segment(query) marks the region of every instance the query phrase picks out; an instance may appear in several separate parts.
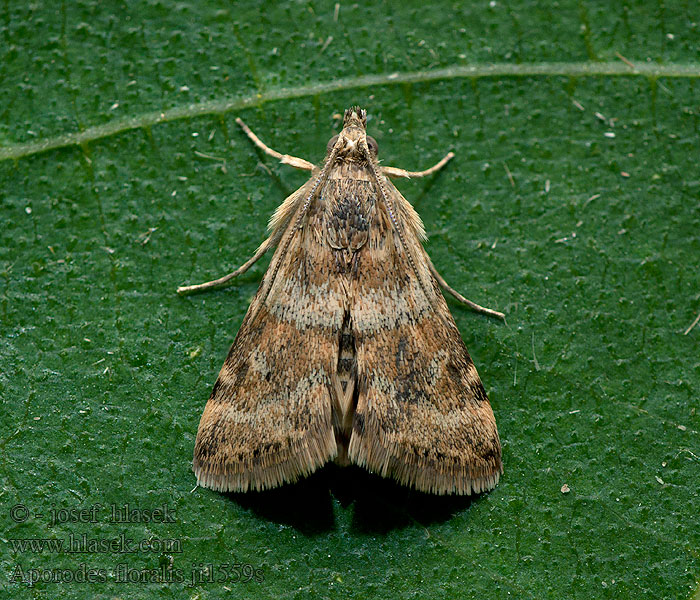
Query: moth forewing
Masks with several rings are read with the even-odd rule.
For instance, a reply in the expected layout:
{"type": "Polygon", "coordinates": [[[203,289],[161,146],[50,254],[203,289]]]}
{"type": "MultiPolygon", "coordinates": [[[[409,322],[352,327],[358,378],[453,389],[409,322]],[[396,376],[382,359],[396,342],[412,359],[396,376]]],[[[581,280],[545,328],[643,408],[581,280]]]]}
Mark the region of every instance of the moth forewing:
{"type": "Polygon", "coordinates": [[[333,292],[319,267],[332,265],[332,254],[314,240],[312,229],[316,217],[313,210],[309,218],[309,227],[295,228],[294,217],[302,208],[303,192],[308,183],[282,203],[272,223],[271,237],[289,241],[285,246],[278,246],[256,295],[252,302],[221,370],[199,425],[194,453],[193,467],[200,485],[222,491],[241,491],[266,489],[307,475],[337,455],[333,426],[329,383],[337,362],[338,347],[334,332],[338,330],[343,313],[340,307],[329,302],[319,302],[319,297],[333,292]]]}
{"type": "MultiPolygon", "coordinates": [[[[387,178],[429,175],[450,159],[450,154],[435,167],[419,173],[379,166],[377,142],[365,134],[366,112],[356,107],[346,110],[343,130],[329,142],[323,168],[269,149],[243,125],[245,131],[264,152],[296,167],[313,171],[310,180],[281,204],[270,221],[270,236],[245,268],[270,247],[278,247],[222,368],[199,425],[193,463],[199,485],[219,490],[241,491],[270,488],[309,474],[334,457],[339,464],[354,463],[426,492],[468,494],[492,489],[502,472],[501,449],[494,416],[479,377],[440,290],[440,284],[454,294],[434,268],[421,244],[425,232],[419,216],[387,178]]],[[[208,288],[210,284],[180,288],[186,292],[208,288]]]]}

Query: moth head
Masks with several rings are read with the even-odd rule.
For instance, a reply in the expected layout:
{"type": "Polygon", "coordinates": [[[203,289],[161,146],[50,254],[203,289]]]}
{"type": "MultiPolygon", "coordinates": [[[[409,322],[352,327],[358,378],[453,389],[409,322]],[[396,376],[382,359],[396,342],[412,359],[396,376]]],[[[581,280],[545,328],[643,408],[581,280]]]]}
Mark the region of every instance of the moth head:
{"type": "Polygon", "coordinates": [[[366,135],[366,111],[356,106],[346,110],[344,116],[343,131],[330,139],[327,146],[327,155],[331,154],[335,148],[337,159],[358,162],[367,160],[365,146],[372,158],[376,159],[378,152],[378,145],[375,139],[366,135]]]}
{"type": "Polygon", "coordinates": [[[347,109],[344,114],[344,120],[343,127],[346,128],[353,126],[362,128],[364,130],[366,127],[366,117],[367,115],[366,110],[362,109],[358,106],[354,106],[347,109]]]}

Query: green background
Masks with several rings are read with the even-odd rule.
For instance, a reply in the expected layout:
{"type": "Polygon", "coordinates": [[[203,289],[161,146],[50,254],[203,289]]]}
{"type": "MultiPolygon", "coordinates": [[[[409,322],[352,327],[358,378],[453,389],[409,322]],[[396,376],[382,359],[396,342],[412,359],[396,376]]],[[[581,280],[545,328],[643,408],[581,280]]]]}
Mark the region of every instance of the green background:
{"type": "Polygon", "coordinates": [[[684,335],[700,310],[699,11],[694,2],[600,1],[520,2],[340,4],[315,2],[258,3],[86,2],[4,2],[0,8],[0,361],[0,596],[23,598],[700,598],[700,417],[698,407],[700,325],[684,335]],[[450,149],[457,157],[433,179],[397,182],[427,223],[429,253],[447,281],[473,301],[507,312],[507,324],[476,315],[447,300],[489,393],[503,443],[505,474],[493,492],[473,499],[439,498],[415,493],[356,469],[328,467],[296,485],[261,494],[225,495],[195,488],[190,462],[200,413],[268,260],[263,260],[229,289],[182,299],[175,287],[224,275],[251,255],[264,237],[268,215],[306,177],[257,152],[234,124],[238,115],[274,149],[319,162],[345,108],[357,102],[369,111],[368,131],[378,140],[384,164],[410,169],[428,168],[450,149]],[[73,553],[20,549],[14,539],[80,536],[109,540],[122,534],[135,540],[179,540],[182,551],[73,553]],[[132,570],[179,568],[186,580],[205,565],[249,564],[264,581],[212,583],[121,583],[115,577],[120,562],[132,570]],[[17,568],[79,571],[81,563],[107,573],[102,583],[12,583],[17,568]],[[110,523],[108,506],[128,503],[143,510],[169,506],[175,523],[110,523]],[[90,508],[98,503],[97,523],[50,523],[51,509],[90,508]]]}

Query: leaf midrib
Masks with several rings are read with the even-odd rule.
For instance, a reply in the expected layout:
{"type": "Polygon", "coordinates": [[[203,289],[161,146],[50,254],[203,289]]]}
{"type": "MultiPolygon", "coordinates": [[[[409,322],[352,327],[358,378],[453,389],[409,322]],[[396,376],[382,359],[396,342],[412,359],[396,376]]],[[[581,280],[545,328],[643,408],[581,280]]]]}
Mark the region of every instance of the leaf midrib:
{"type": "Polygon", "coordinates": [[[62,147],[87,144],[93,141],[131,130],[163,123],[213,114],[224,114],[228,112],[258,106],[265,102],[320,95],[343,90],[374,86],[425,82],[448,79],[465,78],[541,76],[585,77],[610,76],[661,78],[700,78],[700,65],[692,63],[673,63],[667,64],[623,62],[589,62],[463,64],[438,69],[380,74],[341,78],[331,81],[293,87],[281,87],[250,95],[178,106],[160,111],[149,111],[136,116],[119,118],[104,124],[86,128],[81,131],[40,139],[32,142],[16,144],[0,147],[0,160],[18,159],[62,147]]]}

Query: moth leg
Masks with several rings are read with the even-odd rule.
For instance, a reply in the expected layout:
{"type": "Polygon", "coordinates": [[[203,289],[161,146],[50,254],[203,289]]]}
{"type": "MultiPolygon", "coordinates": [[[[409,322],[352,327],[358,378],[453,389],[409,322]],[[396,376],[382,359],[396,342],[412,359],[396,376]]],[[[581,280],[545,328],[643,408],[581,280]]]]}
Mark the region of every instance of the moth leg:
{"type": "Polygon", "coordinates": [[[223,287],[232,279],[246,272],[273,244],[272,236],[264,241],[253,256],[236,270],[229,274],[218,279],[204,283],[187,286],[179,286],[176,292],[181,295],[188,295],[201,292],[209,289],[223,287]]]}
{"type": "Polygon", "coordinates": [[[236,118],[237,124],[242,128],[244,132],[258,148],[267,154],[279,160],[282,164],[286,164],[298,169],[312,171],[316,166],[304,159],[288,155],[284,155],[270,148],[260,140],[240,118],[236,118]]]}
{"type": "Polygon", "coordinates": [[[502,313],[495,310],[483,307],[467,299],[458,292],[449,286],[442,276],[437,271],[431,261],[430,264],[430,268],[431,272],[442,288],[449,293],[460,302],[466,305],[476,312],[490,316],[499,318],[505,321],[505,315],[502,313]]]}
{"type": "Polygon", "coordinates": [[[433,166],[423,171],[413,172],[415,171],[409,171],[393,167],[381,167],[380,169],[383,174],[389,177],[404,178],[417,178],[429,176],[443,168],[454,156],[454,152],[450,152],[433,166]]]}

